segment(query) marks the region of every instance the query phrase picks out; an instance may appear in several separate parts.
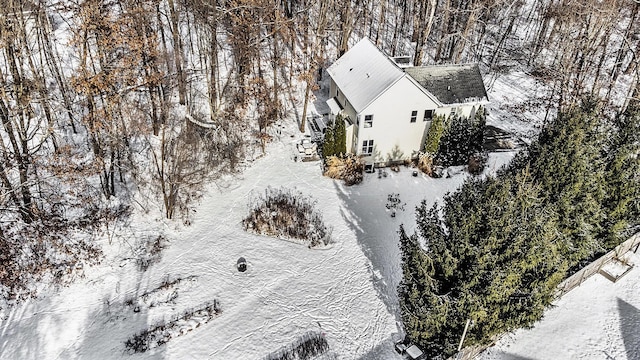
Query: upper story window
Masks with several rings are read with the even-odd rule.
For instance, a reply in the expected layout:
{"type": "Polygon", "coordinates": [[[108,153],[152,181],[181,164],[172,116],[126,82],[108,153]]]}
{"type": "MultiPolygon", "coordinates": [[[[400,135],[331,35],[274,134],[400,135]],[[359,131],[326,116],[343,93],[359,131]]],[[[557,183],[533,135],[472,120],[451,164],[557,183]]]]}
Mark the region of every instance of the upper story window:
{"type": "Polygon", "coordinates": [[[364,126],[365,128],[369,128],[372,127],[373,123],[373,115],[365,115],[364,126]]]}
{"type": "Polygon", "coordinates": [[[424,115],[423,121],[431,121],[433,118],[433,114],[434,110],[425,110],[424,115]]]}
{"type": "Polygon", "coordinates": [[[410,121],[411,123],[415,123],[417,119],[417,116],[418,112],[419,111],[415,110],[411,112],[411,117],[410,121]]]}

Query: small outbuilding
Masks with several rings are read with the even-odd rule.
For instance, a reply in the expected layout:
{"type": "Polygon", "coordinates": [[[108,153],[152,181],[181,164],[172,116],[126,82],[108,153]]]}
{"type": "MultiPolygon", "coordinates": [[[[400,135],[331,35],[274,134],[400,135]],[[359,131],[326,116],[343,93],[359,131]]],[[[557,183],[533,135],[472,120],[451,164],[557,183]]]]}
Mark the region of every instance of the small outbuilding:
{"type": "Polygon", "coordinates": [[[244,257],[240,257],[237,262],[237,268],[239,272],[245,272],[247,269],[247,265],[246,261],[244,257]]]}

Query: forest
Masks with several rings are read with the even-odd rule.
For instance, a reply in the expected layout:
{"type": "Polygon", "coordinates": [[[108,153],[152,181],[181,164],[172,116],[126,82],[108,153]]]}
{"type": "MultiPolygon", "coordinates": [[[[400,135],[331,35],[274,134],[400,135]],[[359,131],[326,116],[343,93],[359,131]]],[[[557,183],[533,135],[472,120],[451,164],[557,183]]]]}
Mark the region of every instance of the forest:
{"type": "Polygon", "coordinates": [[[100,262],[101,252],[93,241],[98,229],[128,216],[135,205],[146,211],[161,211],[164,218],[189,223],[189,205],[200,196],[204,186],[217,178],[241,171],[249,155],[263,151],[273,136],[273,124],[292,116],[304,130],[307,110],[321,72],[361,37],[367,36],[390,55],[412,55],[415,65],[447,63],[478,62],[489,78],[514,71],[523,71],[535,78],[546,92],[543,102],[550,115],[571,108],[587,94],[602,100],[605,114],[623,111],[637,86],[640,45],[637,1],[405,0],[298,1],[294,0],[6,0],[0,8],[0,255],[0,296],[13,301],[36,294],[34,282],[45,278],[63,283],[79,264],[100,262]]]}

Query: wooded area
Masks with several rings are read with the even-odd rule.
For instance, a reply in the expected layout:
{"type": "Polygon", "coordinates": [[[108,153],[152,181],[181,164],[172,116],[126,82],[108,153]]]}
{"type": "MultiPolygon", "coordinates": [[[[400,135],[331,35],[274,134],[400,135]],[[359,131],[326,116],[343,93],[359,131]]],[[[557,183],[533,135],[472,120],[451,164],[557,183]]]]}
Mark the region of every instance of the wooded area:
{"type": "Polygon", "coordinates": [[[294,114],[302,128],[317,74],[360,37],[367,36],[390,55],[411,54],[416,65],[455,62],[479,62],[493,75],[520,66],[552,89],[547,101],[551,107],[571,104],[585,92],[601,96],[620,107],[637,83],[639,40],[638,1],[565,1],[391,0],[323,1],[211,0],[6,0],[0,8],[0,208],[0,280],[7,298],[29,292],[24,288],[34,273],[67,272],[82,258],[98,258],[91,245],[92,228],[128,213],[130,204],[139,197],[146,200],[142,207],[149,210],[151,202],[160,201],[165,217],[187,219],[189,204],[207,182],[224,174],[237,171],[255,144],[264,145],[270,138],[270,127],[278,120],[294,114]],[[64,234],[74,229],[85,235],[69,240],[64,234]]]}

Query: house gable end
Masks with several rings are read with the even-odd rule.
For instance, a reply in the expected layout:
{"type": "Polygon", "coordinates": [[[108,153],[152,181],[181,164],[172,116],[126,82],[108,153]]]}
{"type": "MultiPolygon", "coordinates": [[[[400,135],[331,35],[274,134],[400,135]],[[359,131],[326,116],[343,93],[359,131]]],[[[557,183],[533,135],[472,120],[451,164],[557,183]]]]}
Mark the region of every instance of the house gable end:
{"type": "Polygon", "coordinates": [[[367,38],[365,37],[330,66],[327,71],[337,86],[347,99],[356,112],[360,112],[380,95],[400,79],[407,75],[398,67],[367,38]]]}

